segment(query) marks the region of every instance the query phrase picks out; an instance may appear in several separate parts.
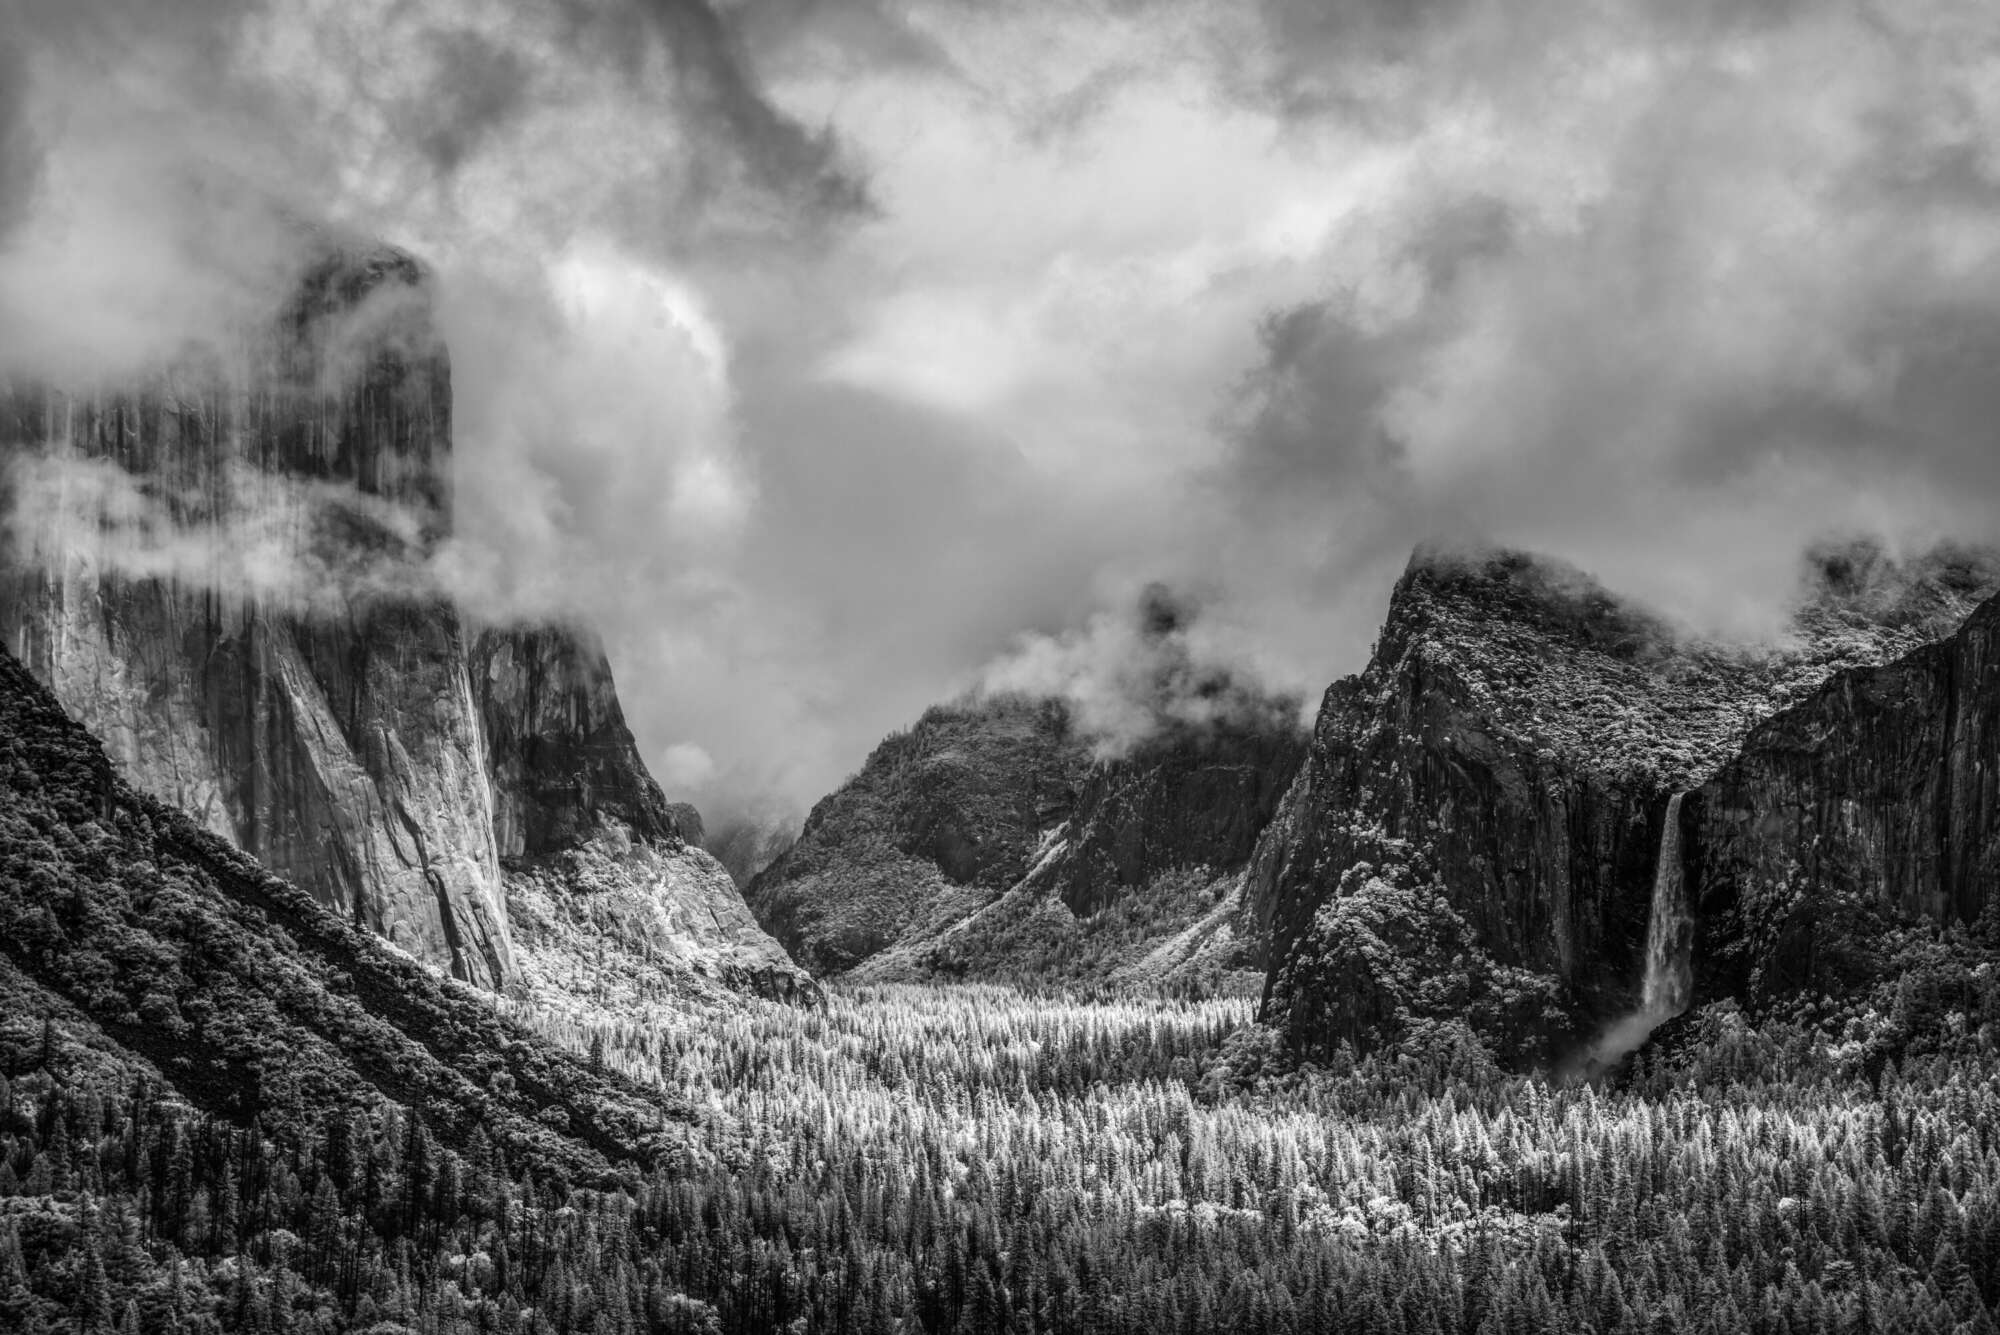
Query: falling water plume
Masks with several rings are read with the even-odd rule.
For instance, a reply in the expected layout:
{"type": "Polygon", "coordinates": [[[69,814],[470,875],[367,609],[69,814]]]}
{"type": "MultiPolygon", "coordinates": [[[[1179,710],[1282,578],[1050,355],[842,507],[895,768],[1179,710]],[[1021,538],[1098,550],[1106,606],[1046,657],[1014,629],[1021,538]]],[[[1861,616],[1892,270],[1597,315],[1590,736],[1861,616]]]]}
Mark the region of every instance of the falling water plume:
{"type": "Polygon", "coordinates": [[[1584,1065],[1590,1072],[1609,1068],[1642,1044],[1656,1028],[1688,1008],[1692,992],[1692,946],[1694,921],[1687,901],[1681,854],[1681,810],[1684,794],[1675,792],[1668,801],[1656,864],[1645,951],[1645,966],[1639,1008],[1613,1023],[1593,1044],[1584,1065]]]}

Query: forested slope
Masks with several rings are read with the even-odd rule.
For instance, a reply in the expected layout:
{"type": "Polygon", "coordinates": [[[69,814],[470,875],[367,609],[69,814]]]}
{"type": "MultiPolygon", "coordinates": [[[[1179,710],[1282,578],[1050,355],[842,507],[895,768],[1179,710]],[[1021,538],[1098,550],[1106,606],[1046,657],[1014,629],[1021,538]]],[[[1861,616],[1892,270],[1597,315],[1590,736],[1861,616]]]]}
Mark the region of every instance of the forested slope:
{"type": "Polygon", "coordinates": [[[1028,872],[1044,832],[1067,818],[1090,763],[1090,746],[1060,701],[996,696],[931,708],[911,728],[883,740],[851,779],[816,805],[796,842],[753,879],[745,896],[763,926],[815,975],[840,974],[900,942],[932,936],[983,907],[1028,872]]]}
{"type": "Polygon", "coordinates": [[[661,1101],[535,1040],[497,1016],[488,1000],[450,982],[330,912],[165,804],[136,791],[115,774],[102,749],[16,660],[0,650],[0,1016],[5,1061],[15,1068],[47,1044],[95,1052],[94,1066],[155,1075],[195,1106],[235,1122],[281,1132],[315,1124],[329,1110],[367,1108],[387,1099],[415,1111],[446,1145],[463,1145],[477,1131],[513,1162],[578,1181],[607,1179],[641,1164],[672,1143],[661,1101]]]}

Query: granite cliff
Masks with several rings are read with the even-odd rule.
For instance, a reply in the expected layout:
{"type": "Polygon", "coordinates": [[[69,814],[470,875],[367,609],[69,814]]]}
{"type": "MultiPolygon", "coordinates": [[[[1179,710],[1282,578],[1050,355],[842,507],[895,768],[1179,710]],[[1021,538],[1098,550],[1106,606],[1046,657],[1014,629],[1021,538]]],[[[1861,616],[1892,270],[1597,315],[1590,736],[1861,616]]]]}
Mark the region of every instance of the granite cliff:
{"type": "Polygon", "coordinates": [[[663,844],[699,842],[701,830],[691,807],[671,805],[646,769],[624,719],[608,663],[595,636],[586,631],[543,626],[508,630],[482,629],[470,644],[470,674],[486,741],[494,798],[494,836],[501,859],[542,858],[587,841],[607,822],[615,822],[640,839],[663,844]]]}
{"type": "Polygon", "coordinates": [[[428,558],[451,529],[450,360],[432,320],[428,274],[411,256],[381,247],[325,252],[271,322],[230,353],[192,356],[143,385],[84,393],[13,385],[0,400],[8,527],[0,609],[4,639],[139,786],[182,808],[344,917],[474,985],[501,990],[524,981],[510,900],[550,890],[630,897],[626,918],[648,920],[640,955],[721,982],[784,991],[799,980],[781,950],[755,927],[725,872],[686,840],[699,818],[668,803],[645,769],[619,708],[607,661],[594,638],[567,627],[472,627],[428,576],[428,558]],[[563,857],[589,860],[597,875],[569,875],[563,857]]]}
{"type": "Polygon", "coordinates": [[[1881,980],[1896,934],[1928,923],[1959,931],[2000,928],[2000,600],[1979,607],[1955,634],[1879,667],[1841,671],[1803,700],[1753,729],[1738,754],[1690,796],[1683,824],[1698,932],[1694,958],[1702,996],[1738,996],[1755,1007],[1798,993],[1841,995],[1881,980]]]}
{"type": "Polygon", "coordinates": [[[1543,1060],[1636,1005],[1657,855],[1669,797],[1715,776],[1761,720],[1809,696],[1835,671],[1881,663],[1950,631],[1994,584],[1991,563],[1950,552],[1903,567],[1862,546],[1817,554],[1792,631],[1780,647],[1752,650],[1699,642],[1616,598],[1576,571],[1519,553],[1419,551],[1397,588],[1368,668],[1327,690],[1308,756],[1252,858],[1243,893],[1267,970],[1263,1014],[1299,1052],[1325,1054],[1344,1041],[1367,1047],[1426,1019],[1465,1018],[1513,1061],[1543,1060]]]}

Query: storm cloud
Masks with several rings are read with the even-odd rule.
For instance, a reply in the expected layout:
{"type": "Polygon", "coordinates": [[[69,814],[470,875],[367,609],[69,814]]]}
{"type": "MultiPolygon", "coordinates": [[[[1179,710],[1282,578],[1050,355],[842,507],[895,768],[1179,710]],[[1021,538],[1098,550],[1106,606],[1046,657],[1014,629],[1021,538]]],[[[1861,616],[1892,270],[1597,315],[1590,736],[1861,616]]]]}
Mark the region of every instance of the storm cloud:
{"type": "Polygon", "coordinates": [[[1238,400],[1229,482],[1252,532],[1353,515],[1355,540],[1327,553],[1337,568],[1374,541],[1400,548],[1407,528],[1472,532],[1557,551],[1686,617],[1748,632],[1767,622],[1795,579],[1798,550],[1819,533],[1862,530],[1920,546],[1946,535],[1988,538],[1999,473],[1991,368],[2000,295],[1989,94],[2000,24],[1976,7],[1762,6],[1739,12],[1628,4],[1571,24],[1530,8],[1531,46],[1472,5],[1443,24],[1449,86],[1415,75],[1425,111],[1402,121],[1414,147],[1411,166],[1323,251],[1321,291],[1266,324],[1263,358],[1238,400]]]}
{"type": "Polygon", "coordinates": [[[462,0],[209,0],[189,5],[9,0],[0,68],[0,354],[8,373],[103,379],[249,322],[294,265],[302,225],[383,237],[427,258],[455,365],[458,523],[434,570],[483,617],[589,616],[604,630],[630,717],[665,784],[727,816],[799,811],[929,703],[982,683],[1034,681],[1101,705],[1107,738],[1148,726],[1162,643],[1185,676],[1308,698],[1364,660],[1394,576],[1420,540],[1475,536],[1547,550],[1708,631],[1757,636],[1776,626],[1806,544],[1831,532],[1873,533],[1893,548],[1995,537],[2000,294],[2000,13],[1970,0],[1811,4],[1129,0],[1019,4],[610,0],[499,7],[462,0]],[[1131,612],[1153,584],[1200,591],[1198,618],[1151,638],[1131,612]]]}

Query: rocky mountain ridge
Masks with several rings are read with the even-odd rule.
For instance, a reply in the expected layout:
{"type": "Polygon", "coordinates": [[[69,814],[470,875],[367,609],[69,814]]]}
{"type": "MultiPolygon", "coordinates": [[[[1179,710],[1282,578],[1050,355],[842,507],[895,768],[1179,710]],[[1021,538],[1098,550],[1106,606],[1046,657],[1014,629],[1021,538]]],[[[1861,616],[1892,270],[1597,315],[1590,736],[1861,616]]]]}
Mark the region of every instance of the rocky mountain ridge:
{"type": "Polygon", "coordinates": [[[1261,1014],[1295,1053],[1321,1057],[1391,1041],[1423,1024],[1464,1022],[1512,1064],[1553,1063],[1638,1007],[1669,799],[1681,793],[1685,894],[1697,920],[1695,1001],[1777,994],[1832,968],[1819,921],[1849,899],[1873,906],[1846,940],[1862,951],[1873,926],[1971,919],[1988,911],[1977,880],[2000,851],[1989,824],[1984,644],[2000,560],[1955,549],[1901,561],[1864,542],[1810,552],[1790,627],[1771,644],[1733,644],[1697,638],[1555,561],[1506,550],[1420,549],[1398,585],[1367,669],[1328,688],[1310,740],[1268,726],[1165,730],[1122,756],[1101,757],[1059,701],[975,698],[930,711],[817,807],[796,845],[751,883],[758,917],[814,969],[862,980],[997,979],[1039,986],[1228,986],[1261,992],[1261,1014]]]}
{"type": "Polygon", "coordinates": [[[1089,762],[1088,746],[1059,702],[1004,697],[931,708],[912,728],[883,740],[850,780],[814,806],[794,843],[753,879],[745,895],[761,923],[816,975],[843,974],[903,940],[933,934],[985,904],[1029,871],[1047,828],[1066,816],[1089,762]]]}
{"type": "Polygon", "coordinates": [[[910,730],[884,741],[855,777],[817,806],[794,845],[753,880],[748,896],[761,921],[813,968],[873,981],[1003,978],[1036,986],[1130,981],[1212,983],[1242,963],[1223,891],[1248,856],[1304,751],[1285,707],[1250,718],[1168,729],[1122,754],[1103,756],[1062,701],[994,695],[931,709],[910,730]]]}
{"type": "Polygon", "coordinates": [[[1691,640],[1560,565],[1516,553],[1419,551],[1398,587],[1369,667],[1326,692],[1309,756],[1253,857],[1243,893],[1268,955],[1263,1014],[1305,1053],[1379,1042],[1415,1017],[1470,1016],[1514,1061],[1543,1061],[1634,1005],[1666,799],[1715,775],[1762,720],[1807,699],[1839,670],[1883,663],[1950,631],[1996,584],[1991,560],[1950,551],[1901,568],[1867,547],[1822,552],[1788,643],[1760,651],[1691,640]]]}

